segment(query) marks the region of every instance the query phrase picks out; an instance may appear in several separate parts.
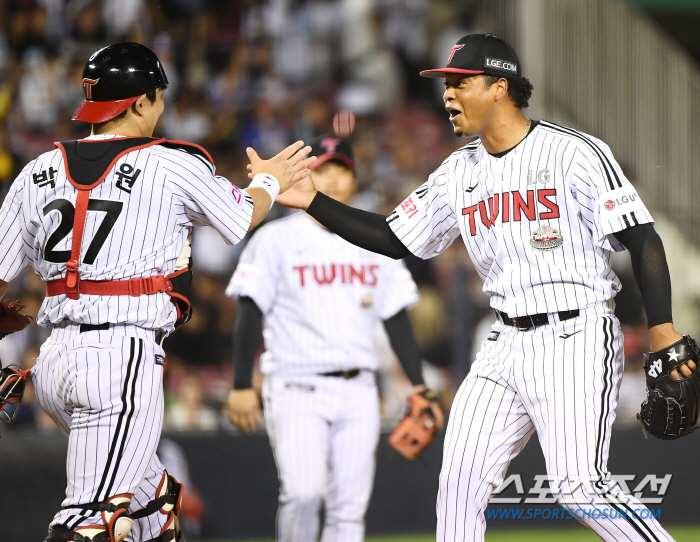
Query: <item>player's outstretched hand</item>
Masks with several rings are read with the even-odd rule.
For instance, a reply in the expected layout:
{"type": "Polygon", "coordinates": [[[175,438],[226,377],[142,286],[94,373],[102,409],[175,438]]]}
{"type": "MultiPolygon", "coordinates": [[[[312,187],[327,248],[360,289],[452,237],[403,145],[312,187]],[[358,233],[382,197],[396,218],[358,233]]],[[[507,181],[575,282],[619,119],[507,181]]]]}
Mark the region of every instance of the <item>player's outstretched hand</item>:
{"type": "Polygon", "coordinates": [[[297,141],[269,160],[265,160],[261,159],[255,150],[250,147],[245,150],[251,163],[248,165],[249,175],[251,179],[256,175],[260,173],[267,173],[274,176],[280,184],[280,194],[286,191],[297,182],[309,176],[310,172],[309,166],[316,160],[316,157],[306,157],[311,151],[311,146],[304,147],[303,141],[297,141]]]}
{"type": "Polygon", "coordinates": [[[310,175],[307,176],[307,177],[299,181],[291,188],[283,194],[282,193],[276,198],[276,202],[280,204],[288,207],[306,210],[317,193],[317,191],[310,175]]]}
{"type": "Polygon", "coordinates": [[[262,420],[262,413],[260,405],[260,400],[257,393],[254,389],[250,388],[249,389],[233,390],[229,393],[227,401],[228,416],[232,424],[240,431],[247,433],[251,433],[255,432],[257,424],[262,420]]]}

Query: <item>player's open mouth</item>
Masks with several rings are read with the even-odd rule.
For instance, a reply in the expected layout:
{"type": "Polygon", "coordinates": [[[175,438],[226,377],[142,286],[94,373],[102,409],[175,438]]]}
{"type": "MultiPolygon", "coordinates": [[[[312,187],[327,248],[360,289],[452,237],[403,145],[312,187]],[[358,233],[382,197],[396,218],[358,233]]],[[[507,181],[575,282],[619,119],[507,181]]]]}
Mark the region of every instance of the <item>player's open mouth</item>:
{"type": "Polygon", "coordinates": [[[461,111],[454,109],[450,108],[446,108],[446,109],[450,116],[449,119],[451,122],[455,120],[461,113],[461,111]]]}

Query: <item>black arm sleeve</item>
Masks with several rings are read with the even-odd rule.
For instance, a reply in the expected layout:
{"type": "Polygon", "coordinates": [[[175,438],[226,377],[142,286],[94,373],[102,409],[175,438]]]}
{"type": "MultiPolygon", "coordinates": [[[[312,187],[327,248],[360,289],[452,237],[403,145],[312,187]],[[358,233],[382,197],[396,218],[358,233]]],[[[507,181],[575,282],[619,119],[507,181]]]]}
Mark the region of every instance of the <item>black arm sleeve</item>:
{"type": "Polygon", "coordinates": [[[415,386],[423,383],[421,362],[422,358],[418,344],[414,335],[412,326],[407,311],[404,308],[392,317],[383,321],[384,327],[388,335],[391,345],[411,383],[415,386]]]}
{"type": "Polygon", "coordinates": [[[641,293],[649,327],[672,322],[671,280],[662,240],[651,224],[641,224],[613,234],[630,252],[632,266],[635,278],[641,293]]]}
{"type": "Polygon", "coordinates": [[[233,348],[234,366],[234,389],[251,389],[253,368],[256,356],[263,342],[262,331],[262,312],[253,300],[249,297],[243,297],[239,300],[237,315],[234,330],[233,348]]]}
{"type": "Polygon", "coordinates": [[[370,251],[387,256],[394,259],[401,259],[410,255],[410,252],[394,233],[386,222],[386,216],[353,208],[337,201],[320,192],[314,197],[306,212],[324,226],[350,243],[370,251]]]}

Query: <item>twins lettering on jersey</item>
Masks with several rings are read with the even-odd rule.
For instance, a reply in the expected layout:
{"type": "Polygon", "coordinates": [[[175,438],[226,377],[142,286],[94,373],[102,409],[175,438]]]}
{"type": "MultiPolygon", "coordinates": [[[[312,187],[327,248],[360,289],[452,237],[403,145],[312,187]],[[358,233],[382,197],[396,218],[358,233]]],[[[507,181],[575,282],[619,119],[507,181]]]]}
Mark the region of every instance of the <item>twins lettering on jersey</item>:
{"type": "Polygon", "coordinates": [[[471,236],[476,236],[476,220],[475,216],[478,212],[482,224],[488,229],[494,224],[500,213],[502,222],[506,223],[512,220],[517,222],[523,220],[523,216],[530,221],[545,219],[555,219],[560,217],[559,208],[555,201],[556,189],[542,189],[537,191],[528,190],[524,198],[520,191],[497,193],[489,198],[471,206],[462,209],[462,215],[469,217],[469,228],[471,236]],[[546,208],[545,212],[534,203],[537,197],[537,202],[546,208]]]}
{"type": "Polygon", "coordinates": [[[293,269],[297,272],[300,286],[304,287],[308,284],[316,284],[320,286],[335,284],[358,284],[366,286],[376,286],[378,277],[379,265],[373,264],[314,264],[312,265],[302,265],[294,266],[293,269]]]}

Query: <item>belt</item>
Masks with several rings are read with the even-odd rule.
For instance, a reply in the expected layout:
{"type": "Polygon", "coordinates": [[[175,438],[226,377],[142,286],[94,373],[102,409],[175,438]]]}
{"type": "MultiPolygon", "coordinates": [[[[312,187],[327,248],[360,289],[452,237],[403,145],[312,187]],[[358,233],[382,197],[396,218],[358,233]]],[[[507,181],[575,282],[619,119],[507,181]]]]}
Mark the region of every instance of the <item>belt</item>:
{"type": "Polygon", "coordinates": [[[357,377],[362,371],[362,369],[357,368],[349,370],[341,371],[343,370],[321,373],[319,373],[319,377],[320,376],[341,377],[345,379],[351,379],[357,377]]]}
{"type": "MultiPolygon", "coordinates": [[[[524,331],[550,323],[549,316],[547,313],[542,313],[538,314],[512,318],[502,311],[495,310],[495,312],[500,321],[505,325],[516,327],[519,331],[524,331]]],[[[579,316],[580,312],[577,308],[576,310],[562,311],[557,313],[561,322],[579,316]]]]}
{"type": "MultiPolygon", "coordinates": [[[[80,333],[92,331],[101,331],[110,329],[112,324],[108,323],[101,324],[80,324],[80,333]]],[[[164,337],[164,332],[161,330],[154,330],[154,338],[157,343],[161,344],[164,337]]]]}

